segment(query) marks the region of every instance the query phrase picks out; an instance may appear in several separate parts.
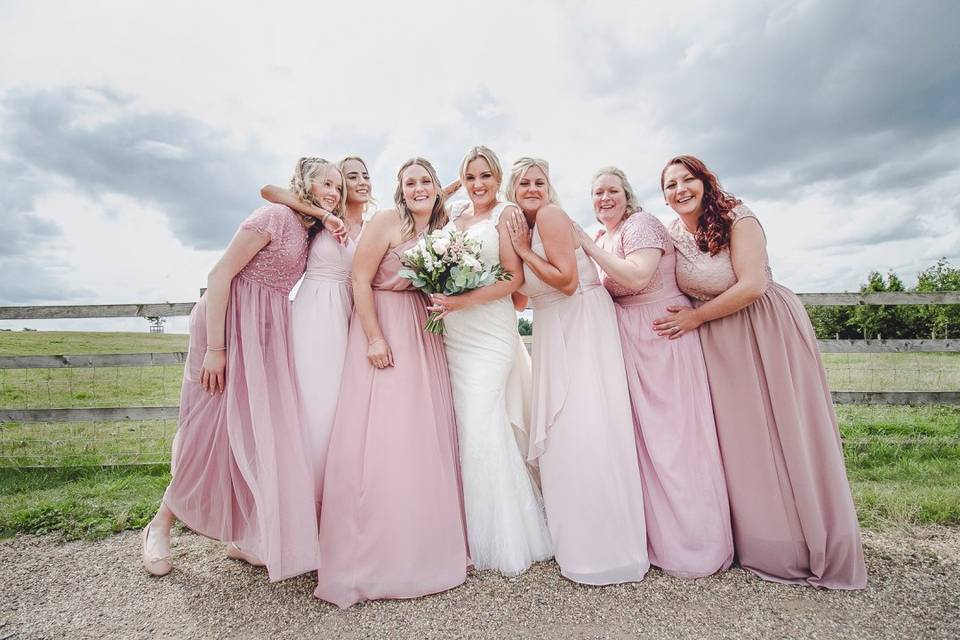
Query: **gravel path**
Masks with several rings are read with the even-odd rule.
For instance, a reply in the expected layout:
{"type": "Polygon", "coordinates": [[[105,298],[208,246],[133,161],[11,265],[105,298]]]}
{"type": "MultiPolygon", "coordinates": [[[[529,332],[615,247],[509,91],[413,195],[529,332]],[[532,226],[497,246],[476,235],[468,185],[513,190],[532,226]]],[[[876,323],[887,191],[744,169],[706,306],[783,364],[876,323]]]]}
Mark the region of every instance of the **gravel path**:
{"type": "Polygon", "coordinates": [[[832,592],[766,583],[737,568],[717,577],[684,582],[653,570],[642,584],[599,588],[578,586],[562,578],[555,563],[541,563],[519,578],[509,579],[488,572],[472,574],[462,588],[413,601],[375,602],[342,611],[312,598],[313,579],[309,576],[269,585],[263,571],[224,558],[221,545],[188,533],[175,536],[173,573],[159,580],[145,575],[139,564],[139,538],[132,531],[98,542],[59,543],[54,537],[20,536],[0,543],[0,640],[65,637],[266,638],[578,638],[950,638],[960,638],[960,528],[925,528],[864,533],[870,577],[869,589],[859,593],[832,592]]]}

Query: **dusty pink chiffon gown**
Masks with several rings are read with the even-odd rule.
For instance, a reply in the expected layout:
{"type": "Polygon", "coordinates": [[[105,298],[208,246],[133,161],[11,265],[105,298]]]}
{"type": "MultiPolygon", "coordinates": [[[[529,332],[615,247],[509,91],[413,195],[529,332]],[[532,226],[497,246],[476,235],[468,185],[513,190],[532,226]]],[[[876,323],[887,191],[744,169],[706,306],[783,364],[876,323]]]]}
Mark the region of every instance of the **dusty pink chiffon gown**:
{"type": "MultiPolygon", "coordinates": [[[[737,313],[705,323],[699,330],[710,386],[731,508],[736,555],[741,565],[768,580],[836,589],[863,589],[866,584],[866,570],[857,518],[846,475],[838,427],[814,331],[801,301],[789,290],[773,281],[768,267],[770,282],[763,296],[737,313]]],[[[701,304],[719,295],[737,282],[728,248],[714,256],[700,251],[693,236],[678,218],[668,227],[677,250],[676,278],[681,289],[701,304]]],[[[733,224],[756,216],[743,204],[732,211],[733,224]]]]}
{"type": "Polygon", "coordinates": [[[639,249],[654,248],[663,252],[656,271],[644,290],[631,290],[601,272],[601,280],[615,301],[635,427],[643,488],[650,562],[669,574],[684,578],[701,577],[728,568],[734,558],[729,507],[706,372],[698,334],[694,331],[676,340],[666,340],[653,331],[653,320],[667,315],[667,306],[691,306],[688,298],[678,289],[675,276],[675,250],[665,227],[657,218],[642,210],[625,219],[613,232],[600,238],[600,246],[622,259],[639,249]]]}
{"type": "Polygon", "coordinates": [[[199,385],[201,367],[207,346],[206,325],[206,298],[201,298],[191,314],[189,351],[182,387],[178,430],[173,444],[172,479],[163,500],[180,521],[197,533],[226,542],[232,542],[264,561],[272,582],[316,569],[318,562],[317,525],[313,486],[313,475],[300,418],[289,345],[289,292],[303,272],[307,250],[307,234],[297,214],[283,205],[268,205],[255,211],[240,227],[267,236],[270,240],[232,280],[225,318],[226,380],[224,393],[210,396],[199,385]]]}
{"type": "Polygon", "coordinates": [[[310,454],[315,474],[316,499],[319,510],[322,494],[324,472],[331,429],[338,399],[353,301],[350,279],[352,261],[356,246],[355,239],[348,239],[346,245],[340,245],[327,231],[321,231],[311,243],[304,276],[292,306],[292,340],[294,365],[305,426],[311,447],[310,454]]]}
{"type": "MultiPolygon", "coordinates": [[[[554,554],[564,576],[579,583],[601,585],[642,580],[649,568],[642,487],[628,390],[613,304],[598,278],[596,268],[580,247],[576,249],[579,287],[570,297],[542,282],[528,266],[524,266],[525,282],[520,291],[529,296],[534,313],[532,408],[529,459],[539,461],[543,497],[550,534],[554,542],[554,554]]],[[[545,255],[538,229],[534,226],[532,248],[538,255],[545,255]]]]}
{"type": "Polygon", "coordinates": [[[360,601],[387,598],[411,598],[446,590],[463,583],[469,562],[458,463],[457,437],[451,391],[442,337],[424,332],[426,299],[397,274],[401,268],[400,255],[418,239],[413,238],[385,254],[371,285],[380,326],[393,354],[395,365],[378,371],[367,360],[368,341],[356,312],[351,321],[341,389],[328,452],[319,534],[322,555],[315,596],[344,608],[360,601]]]}

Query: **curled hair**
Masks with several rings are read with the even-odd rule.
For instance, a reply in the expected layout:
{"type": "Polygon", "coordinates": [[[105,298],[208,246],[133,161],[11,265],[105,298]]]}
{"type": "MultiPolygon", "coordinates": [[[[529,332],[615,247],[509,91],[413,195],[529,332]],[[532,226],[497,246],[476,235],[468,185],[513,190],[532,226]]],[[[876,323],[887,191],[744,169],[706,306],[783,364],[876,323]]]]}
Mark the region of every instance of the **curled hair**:
{"type": "Polygon", "coordinates": [[[536,167],[540,169],[546,175],[548,191],[548,202],[555,205],[560,206],[559,199],[550,179],[549,168],[549,163],[544,159],[528,157],[521,157],[513,163],[506,190],[505,197],[520,208],[516,196],[516,191],[520,181],[523,177],[531,168],[536,167]]]}
{"type": "MultiPolygon", "coordinates": [[[[338,167],[325,159],[317,157],[302,157],[298,161],[290,181],[289,190],[301,201],[319,208],[325,207],[312,192],[313,185],[318,183],[328,176],[331,171],[340,172],[338,167]]],[[[343,177],[341,172],[341,185],[340,197],[337,205],[331,213],[342,219],[345,203],[344,184],[343,177]]],[[[316,234],[322,227],[319,220],[314,218],[313,223],[308,230],[310,237],[316,234]]]]}
{"type": "Polygon", "coordinates": [[[592,178],[591,185],[604,175],[612,175],[620,180],[626,199],[626,206],[623,218],[624,220],[634,213],[642,210],[642,207],[634,189],[627,178],[625,172],[614,166],[606,166],[598,170],[592,178]]]}
{"type": "Polygon", "coordinates": [[[415,222],[412,214],[406,204],[403,192],[403,173],[411,166],[418,165],[424,168],[428,173],[435,186],[436,192],[436,198],[433,205],[427,228],[428,233],[441,228],[447,223],[447,216],[445,210],[445,197],[436,171],[429,161],[421,157],[413,157],[402,164],[397,175],[397,185],[394,196],[394,203],[402,218],[401,235],[404,242],[415,235],[415,222]]]}
{"type": "MultiPolygon", "coordinates": [[[[369,174],[368,164],[359,156],[345,156],[337,165],[344,179],[344,212],[346,205],[346,198],[348,190],[346,187],[346,177],[345,166],[348,161],[356,161],[362,164],[365,171],[369,174]]],[[[368,201],[365,207],[365,212],[372,210],[377,208],[377,202],[372,193],[372,183],[371,186],[371,192],[368,198],[368,201]]]]}
{"type": "Polygon", "coordinates": [[[694,237],[700,250],[714,256],[729,245],[732,222],[730,211],[742,203],[740,199],[723,190],[716,175],[699,159],[691,155],[679,155],[668,161],[661,172],[661,191],[664,192],[664,179],[666,170],[673,165],[683,165],[692,175],[703,183],[702,210],[694,237]]]}
{"type": "Polygon", "coordinates": [[[502,184],[503,178],[503,171],[499,160],[494,151],[483,145],[477,145],[470,148],[461,161],[459,169],[459,176],[461,184],[465,185],[465,177],[466,169],[469,163],[476,159],[481,158],[487,162],[496,181],[498,186],[502,184]]]}

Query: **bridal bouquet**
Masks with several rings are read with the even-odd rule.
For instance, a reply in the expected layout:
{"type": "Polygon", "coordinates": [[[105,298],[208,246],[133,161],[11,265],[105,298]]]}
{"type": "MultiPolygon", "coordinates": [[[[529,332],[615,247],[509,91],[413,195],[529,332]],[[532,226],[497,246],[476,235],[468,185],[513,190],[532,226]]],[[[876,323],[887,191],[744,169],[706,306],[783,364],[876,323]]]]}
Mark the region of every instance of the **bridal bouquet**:
{"type": "MultiPolygon", "coordinates": [[[[512,274],[504,270],[499,263],[489,267],[484,266],[480,257],[481,243],[456,230],[437,230],[420,238],[416,245],[403,254],[402,263],[406,268],[401,270],[399,275],[410,280],[414,287],[428,294],[439,293],[446,295],[455,295],[491,284],[498,281],[511,279],[512,274]]],[[[444,334],[443,320],[437,312],[431,312],[424,330],[436,334],[444,334]]]]}

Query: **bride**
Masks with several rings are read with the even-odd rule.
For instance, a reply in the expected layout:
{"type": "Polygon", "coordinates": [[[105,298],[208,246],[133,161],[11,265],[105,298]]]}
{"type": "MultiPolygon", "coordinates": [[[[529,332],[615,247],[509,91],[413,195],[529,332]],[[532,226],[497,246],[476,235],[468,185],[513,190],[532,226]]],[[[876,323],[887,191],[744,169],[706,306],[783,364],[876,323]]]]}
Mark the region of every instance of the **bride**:
{"type": "Polygon", "coordinates": [[[552,546],[543,513],[542,499],[526,467],[525,456],[517,444],[525,441],[524,391],[529,389],[531,373],[529,357],[519,338],[511,295],[523,283],[523,265],[512,246],[505,224],[514,205],[496,200],[503,172],[495,152],[481,145],[470,149],[460,164],[459,178],[471,201],[451,204],[447,229],[456,229],[482,242],[481,257],[486,267],[499,262],[513,278],[455,296],[433,295],[431,311],[441,312],[446,328],[444,338],[458,429],[460,458],[469,546],[475,568],[497,570],[506,575],[519,575],[534,562],[552,557],[552,546]]]}

